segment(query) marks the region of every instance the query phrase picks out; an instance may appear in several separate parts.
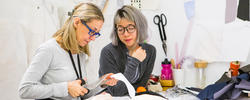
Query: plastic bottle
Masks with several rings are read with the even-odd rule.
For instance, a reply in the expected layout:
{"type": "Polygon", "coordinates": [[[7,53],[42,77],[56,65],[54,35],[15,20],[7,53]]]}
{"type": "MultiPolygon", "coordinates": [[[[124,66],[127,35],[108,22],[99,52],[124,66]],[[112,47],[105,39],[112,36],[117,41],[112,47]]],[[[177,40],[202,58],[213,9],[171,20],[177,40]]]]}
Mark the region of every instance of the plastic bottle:
{"type": "Polygon", "coordinates": [[[162,62],[161,67],[162,65],[161,76],[161,80],[172,80],[173,79],[172,74],[171,63],[166,59],[162,62]]]}

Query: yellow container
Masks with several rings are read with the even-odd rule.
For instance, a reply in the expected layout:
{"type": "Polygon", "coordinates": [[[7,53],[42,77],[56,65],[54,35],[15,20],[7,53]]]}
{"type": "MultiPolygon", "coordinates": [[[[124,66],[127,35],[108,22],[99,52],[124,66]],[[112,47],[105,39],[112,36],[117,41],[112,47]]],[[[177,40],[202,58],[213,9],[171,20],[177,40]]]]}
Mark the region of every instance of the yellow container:
{"type": "Polygon", "coordinates": [[[174,81],[172,80],[160,80],[161,86],[164,87],[169,87],[174,86],[174,81]]]}
{"type": "Polygon", "coordinates": [[[196,61],[194,65],[195,65],[196,68],[206,68],[208,63],[209,62],[203,61],[196,61]]]}
{"type": "Polygon", "coordinates": [[[173,88],[171,87],[162,87],[163,91],[165,91],[170,88],[173,88]]]}

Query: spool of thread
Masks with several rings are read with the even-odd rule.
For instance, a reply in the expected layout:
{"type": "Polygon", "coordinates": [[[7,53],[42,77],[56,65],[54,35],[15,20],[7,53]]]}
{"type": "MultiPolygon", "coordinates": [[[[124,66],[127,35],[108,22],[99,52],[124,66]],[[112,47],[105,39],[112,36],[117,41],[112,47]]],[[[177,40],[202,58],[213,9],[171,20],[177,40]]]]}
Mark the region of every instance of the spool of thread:
{"type": "Polygon", "coordinates": [[[238,74],[238,70],[240,66],[240,65],[239,61],[232,61],[230,64],[230,70],[232,70],[232,74],[230,75],[234,76],[237,76],[238,74]]]}

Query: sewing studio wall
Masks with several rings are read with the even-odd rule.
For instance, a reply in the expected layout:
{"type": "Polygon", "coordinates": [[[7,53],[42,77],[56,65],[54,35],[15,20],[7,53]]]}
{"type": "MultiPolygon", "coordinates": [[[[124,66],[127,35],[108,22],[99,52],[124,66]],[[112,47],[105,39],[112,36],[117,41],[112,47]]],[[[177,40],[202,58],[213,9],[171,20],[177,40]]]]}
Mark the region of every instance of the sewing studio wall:
{"type": "Polygon", "coordinates": [[[193,69],[193,61],[198,60],[205,60],[209,62],[206,71],[206,84],[210,84],[216,81],[229,67],[229,62],[237,60],[241,61],[241,65],[243,66],[250,63],[250,57],[249,53],[250,41],[249,39],[250,35],[249,10],[240,10],[246,8],[241,6],[248,3],[248,9],[249,7],[249,0],[152,0],[70,0],[2,0],[0,4],[0,10],[1,14],[0,19],[0,42],[1,46],[0,55],[0,64],[1,68],[0,73],[0,88],[1,100],[19,100],[17,89],[19,83],[22,76],[34,54],[35,51],[39,45],[49,39],[54,33],[64,22],[68,17],[67,12],[72,10],[75,5],[80,2],[92,2],[98,5],[103,11],[105,19],[105,22],[100,33],[102,33],[101,37],[90,43],[91,55],[86,66],[88,71],[87,75],[90,83],[98,79],[99,60],[101,49],[106,45],[111,42],[109,38],[113,21],[113,17],[116,10],[125,4],[132,5],[140,9],[147,19],[149,27],[149,37],[147,42],[155,46],[157,50],[156,59],[153,74],[160,75],[161,63],[166,57],[162,48],[162,42],[159,33],[158,27],[153,21],[154,17],[163,13],[167,19],[167,25],[164,27],[167,38],[167,58],[173,58],[178,63],[183,63],[183,68],[193,69]]]}

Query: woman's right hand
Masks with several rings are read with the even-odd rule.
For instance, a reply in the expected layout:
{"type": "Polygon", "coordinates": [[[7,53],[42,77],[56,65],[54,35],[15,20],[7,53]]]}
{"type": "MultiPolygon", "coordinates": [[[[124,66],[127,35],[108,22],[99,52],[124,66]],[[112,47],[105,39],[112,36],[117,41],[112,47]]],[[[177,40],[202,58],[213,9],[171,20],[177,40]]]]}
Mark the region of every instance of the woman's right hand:
{"type": "Polygon", "coordinates": [[[81,82],[82,84],[81,80],[73,80],[75,81],[68,82],[68,92],[74,99],[76,97],[85,95],[88,91],[87,89],[81,86],[81,82]]]}
{"type": "Polygon", "coordinates": [[[146,50],[142,49],[142,47],[139,47],[139,48],[135,50],[136,51],[132,53],[132,57],[133,57],[137,58],[141,63],[146,57],[146,50]]]}

